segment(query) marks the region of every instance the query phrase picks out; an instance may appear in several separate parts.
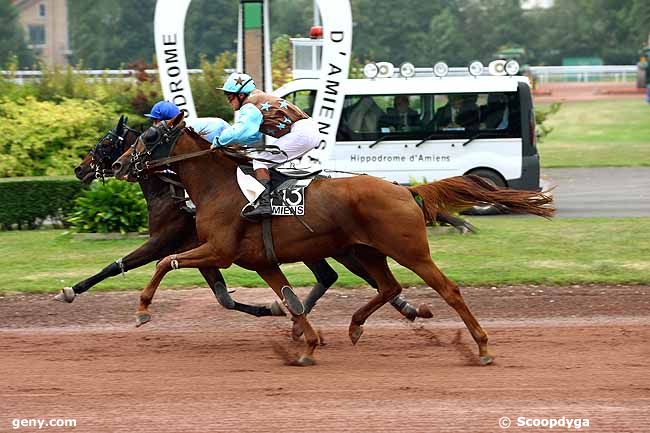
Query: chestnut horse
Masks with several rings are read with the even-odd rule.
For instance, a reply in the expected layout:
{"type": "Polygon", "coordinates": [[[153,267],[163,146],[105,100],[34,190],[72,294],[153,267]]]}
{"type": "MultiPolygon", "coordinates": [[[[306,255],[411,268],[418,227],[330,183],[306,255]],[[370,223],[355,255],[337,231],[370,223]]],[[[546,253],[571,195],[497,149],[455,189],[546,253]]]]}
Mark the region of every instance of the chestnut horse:
{"type": "MultiPolygon", "coordinates": [[[[363,325],[371,314],[401,292],[402,288],[389,269],[387,256],[414,272],[439,294],[460,316],[477,344],[481,364],[490,364],[493,358],[488,349],[488,337],[466,304],[457,285],[445,276],[432,261],[426,231],[426,221],[434,219],[438,209],[459,210],[478,204],[492,204],[515,213],[528,213],[546,217],[553,216],[552,198],[544,193],[498,189],[477,176],[460,176],[413,187],[404,187],[370,176],[314,180],[307,189],[304,220],[314,231],[309,230],[295,217],[273,218],[273,235],[277,258],[282,263],[314,261],[352,251],[378,285],[378,294],[353,314],[349,328],[349,338],[355,345],[363,332],[363,325]],[[418,205],[417,197],[423,201],[423,206],[418,205]]],[[[293,317],[303,327],[306,345],[296,364],[310,366],[319,338],[302,310],[295,302],[295,296],[279,267],[266,258],[262,238],[262,225],[245,220],[239,215],[246,201],[237,184],[236,168],[244,160],[229,148],[209,149],[210,144],[190,128],[186,128],[181,113],[168,123],[152,127],[140,136],[135,145],[113,165],[116,177],[130,178],[136,171],[159,164],[174,162],[180,178],[197,207],[196,224],[201,245],[187,252],[166,257],[158,263],[151,280],[141,294],[137,316],[151,317],[148,308],[163,277],[172,269],[211,266],[226,268],[234,264],[257,271],[289,309],[293,317]],[[152,165],[152,158],[163,158],[152,165]]]]}
{"type": "MultiPolygon", "coordinates": [[[[184,192],[172,173],[152,173],[154,174],[138,180],[148,206],[148,224],[150,237],[148,241],[131,253],[107,266],[96,274],[62,290],[54,299],[72,303],[77,295],[85,292],[107,278],[118,275],[169,255],[188,250],[198,245],[193,213],[181,207],[184,192]]],[[[136,140],[140,133],[127,126],[125,117],[121,116],[116,126],[105,135],[74,170],[77,178],[84,183],[89,183],[98,178],[103,180],[105,176],[112,176],[112,165],[136,140]]],[[[228,292],[223,276],[216,267],[199,269],[220,304],[225,308],[232,309],[259,317],[285,314],[276,301],[269,306],[250,305],[233,300],[228,292]]],[[[339,277],[325,259],[315,263],[305,263],[315,275],[317,282],[305,300],[307,313],[339,277]]],[[[412,321],[417,317],[428,318],[432,316],[427,306],[423,304],[416,308],[410,304],[399,295],[389,301],[403,316],[412,321]]],[[[352,255],[339,258],[343,265],[376,289],[376,284],[356,261],[352,255]]],[[[460,220],[459,227],[472,228],[466,221],[460,220]]],[[[295,328],[292,335],[298,337],[301,329],[295,328]]]]}

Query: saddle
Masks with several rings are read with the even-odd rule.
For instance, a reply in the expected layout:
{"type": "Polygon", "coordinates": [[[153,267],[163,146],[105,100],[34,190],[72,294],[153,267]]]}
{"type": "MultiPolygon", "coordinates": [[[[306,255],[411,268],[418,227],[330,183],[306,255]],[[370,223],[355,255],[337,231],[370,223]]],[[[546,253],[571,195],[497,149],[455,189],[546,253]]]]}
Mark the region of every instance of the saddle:
{"type": "MultiPolygon", "coordinates": [[[[311,172],[291,168],[293,169],[270,169],[271,183],[271,190],[270,194],[272,211],[273,216],[295,216],[307,230],[314,232],[301,217],[304,213],[305,207],[305,189],[313,179],[326,178],[320,174],[322,170],[311,172]]],[[[238,181],[241,191],[249,202],[242,211],[248,206],[252,205],[264,189],[254,177],[252,165],[247,164],[238,166],[238,181]]],[[[279,264],[274,248],[271,226],[273,218],[263,218],[262,223],[262,234],[265,251],[268,260],[274,264],[279,264]]]]}
{"type": "MultiPolygon", "coordinates": [[[[318,170],[311,172],[295,168],[288,168],[284,169],[278,168],[271,168],[269,171],[271,178],[272,191],[276,189],[288,181],[310,180],[310,182],[314,179],[325,178],[328,176],[321,175],[322,170],[318,170]]],[[[253,176],[254,169],[253,171],[252,165],[246,164],[238,166],[242,171],[245,174],[253,176]]]]}

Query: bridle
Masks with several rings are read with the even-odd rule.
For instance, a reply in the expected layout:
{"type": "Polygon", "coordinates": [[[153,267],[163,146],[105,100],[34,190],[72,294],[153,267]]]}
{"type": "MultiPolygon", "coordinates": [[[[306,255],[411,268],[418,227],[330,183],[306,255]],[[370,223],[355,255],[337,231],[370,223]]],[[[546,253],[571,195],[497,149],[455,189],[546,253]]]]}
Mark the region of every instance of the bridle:
{"type": "Polygon", "coordinates": [[[90,167],[95,169],[95,179],[101,179],[103,183],[106,177],[113,177],[113,172],[111,168],[112,163],[116,160],[123,154],[125,147],[125,141],[126,135],[130,132],[138,135],[137,131],[123,124],[123,132],[117,135],[116,128],[109,130],[105,136],[101,138],[95,146],[90,152],[91,159],[90,163],[90,167]]]}
{"type": "Polygon", "coordinates": [[[137,179],[146,178],[146,172],[152,168],[163,165],[169,164],[169,162],[162,164],[155,163],[158,161],[151,161],[152,157],[153,159],[167,160],[182,132],[184,128],[177,128],[168,126],[165,122],[161,122],[159,125],[153,126],[139,136],[135,143],[131,147],[132,151],[131,156],[131,174],[137,179]],[[142,153],[137,151],[137,144],[141,141],[145,149],[142,153]],[[155,133],[155,141],[149,141],[148,136],[155,133]]]}

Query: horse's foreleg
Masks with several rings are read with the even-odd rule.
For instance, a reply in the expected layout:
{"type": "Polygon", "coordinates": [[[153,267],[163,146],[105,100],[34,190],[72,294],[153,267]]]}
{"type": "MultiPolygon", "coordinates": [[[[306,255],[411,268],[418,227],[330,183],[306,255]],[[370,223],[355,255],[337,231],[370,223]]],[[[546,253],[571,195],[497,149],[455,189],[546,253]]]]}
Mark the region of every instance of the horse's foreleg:
{"type": "Polygon", "coordinates": [[[238,302],[233,299],[228,292],[224,279],[220,271],[216,268],[200,268],[199,270],[212,290],[219,304],[225,308],[243,312],[257,317],[270,316],[286,316],[286,314],[282,309],[276,300],[268,306],[251,305],[238,302]]]}
{"type": "Polygon", "coordinates": [[[280,299],[284,302],[291,314],[293,319],[304,332],[306,345],[305,349],[295,364],[303,366],[311,365],[315,362],[313,357],[316,346],[320,343],[318,335],[311,325],[308,320],[302,304],[291,288],[288,281],[280,269],[276,266],[262,270],[257,270],[258,274],[266,281],[280,299]]]}
{"type": "Polygon", "coordinates": [[[218,262],[218,258],[214,256],[211,245],[204,243],[198,247],[188,251],[163,258],[157,265],[151,280],[142,292],[140,296],[140,301],[138,309],[136,313],[136,326],[139,326],[150,321],[151,315],[148,308],[163,277],[171,270],[182,268],[197,268],[215,266],[218,262]]]}
{"type": "Polygon", "coordinates": [[[82,281],[77,283],[70,288],[64,288],[61,293],[55,296],[56,300],[72,303],[76,296],[85,292],[97,284],[106,279],[126,272],[161,258],[170,253],[169,249],[164,247],[157,237],[152,237],[148,241],[126,256],[112,263],[96,274],[82,281]]]}
{"type": "Polygon", "coordinates": [[[386,303],[400,294],[402,289],[400,285],[391,273],[386,260],[386,256],[371,248],[367,248],[357,257],[365,270],[378,282],[378,293],[365,305],[353,314],[349,330],[349,335],[353,344],[356,344],[363,332],[363,325],[369,316],[386,303]]]}

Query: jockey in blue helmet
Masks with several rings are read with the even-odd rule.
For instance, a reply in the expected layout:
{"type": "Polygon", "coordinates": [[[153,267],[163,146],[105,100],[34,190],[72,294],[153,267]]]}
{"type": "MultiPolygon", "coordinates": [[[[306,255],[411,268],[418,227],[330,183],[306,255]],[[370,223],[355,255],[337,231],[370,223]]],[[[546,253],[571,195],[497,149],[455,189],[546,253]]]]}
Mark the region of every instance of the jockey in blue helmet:
{"type": "MultiPolygon", "coordinates": [[[[216,118],[201,118],[189,120],[185,120],[187,126],[190,126],[205,139],[210,142],[216,139],[224,129],[228,128],[231,125],[223,119],[214,117],[216,118]]],[[[156,125],[162,121],[170,120],[180,113],[180,109],[174,104],[168,101],[159,101],[152,107],[151,112],[144,116],[153,119],[153,124],[156,125]]]]}
{"type": "Polygon", "coordinates": [[[239,112],[236,122],[220,134],[213,142],[213,147],[235,143],[249,146],[260,141],[263,134],[276,138],[275,144],[285,153],[277,154],[261,151],[253,153],[253,167],[256,179],[266,188],[257,201],[257,207],[244,215],[248,217],[263,217],[271,215],[270,192],[270,175],[268,169],[302,156],[319,145],[320,139],[317,124],[297,106],[285,100],[258,90],[252,78],[247,74],[235,72],[228,77],[223,86],[217,89],[223,90],[233,110],[239,112]]]}

